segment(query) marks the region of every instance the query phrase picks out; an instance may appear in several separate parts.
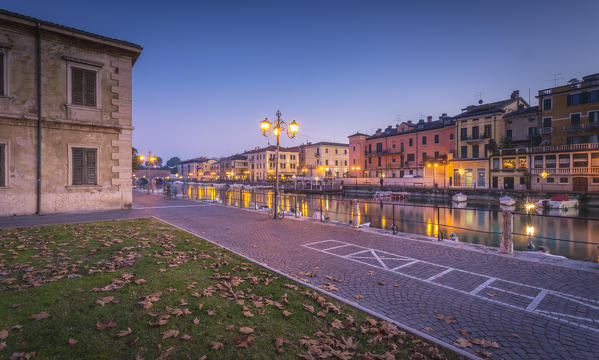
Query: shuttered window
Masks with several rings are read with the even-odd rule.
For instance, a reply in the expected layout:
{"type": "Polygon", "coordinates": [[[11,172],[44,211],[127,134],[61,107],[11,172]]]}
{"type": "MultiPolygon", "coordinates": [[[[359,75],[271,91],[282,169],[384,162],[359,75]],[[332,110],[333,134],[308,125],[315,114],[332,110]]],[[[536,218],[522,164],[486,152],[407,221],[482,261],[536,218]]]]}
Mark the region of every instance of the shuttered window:
{"type": "Polygon", "coordinates": [[[96,77],[97,73],[96,71],[72,67],[71,70],[71,104],[75,105],[90,106],[95,107],[97,102],[96,85],[96,77]]]}
{"type": "Polygon", "coordinates": [[[5,171],[6,167],[5,160],[6,162],[5,152],[6,152],[5,148],[5,144],[0,144],[0,187],[4,187],[6,186],[6,182],[5,177],[6,176],[5,171]]]}
{"type": "Polygon", "coordinates": [[[72,177],[72,185],[97,185],[97,179],[96,175],[97,171],[97,150],[88,148],[72,148],[72,177]]]}

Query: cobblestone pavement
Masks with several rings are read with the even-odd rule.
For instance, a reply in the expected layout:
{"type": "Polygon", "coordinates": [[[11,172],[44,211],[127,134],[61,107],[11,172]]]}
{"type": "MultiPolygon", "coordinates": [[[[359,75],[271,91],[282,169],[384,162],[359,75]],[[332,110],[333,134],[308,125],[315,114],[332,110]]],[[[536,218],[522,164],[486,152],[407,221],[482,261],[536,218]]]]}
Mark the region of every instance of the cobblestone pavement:
{"type": "MultiPolygon", "coordinates": [[[[488,348],[493,358],[514,359],[599,359],[599,271],[586,271],[423,241],[363,231],[341,226],[289,219],[274,221],[263,213],[181,200],[166,201],[157,196],[134,194],[134,209],[112,212],[32,217],[0,218],[0,227],[31,224],[68,222],[125,217],[153,216],[192,232],[288,274],[306,279],[313,285],[332,283],[338,290],[333,293],[401,323],[424,332],[450,345],[459,337],[484,339],[497,342],[501,348],[488,348]],[[460,334],[460,330],[470,331],[469,335],[460,334]],[[317,274],[311,278],[306,273],[317,274]]],[[[481,347],[475,345],[465,349],[472,353],[481,347]]]]}

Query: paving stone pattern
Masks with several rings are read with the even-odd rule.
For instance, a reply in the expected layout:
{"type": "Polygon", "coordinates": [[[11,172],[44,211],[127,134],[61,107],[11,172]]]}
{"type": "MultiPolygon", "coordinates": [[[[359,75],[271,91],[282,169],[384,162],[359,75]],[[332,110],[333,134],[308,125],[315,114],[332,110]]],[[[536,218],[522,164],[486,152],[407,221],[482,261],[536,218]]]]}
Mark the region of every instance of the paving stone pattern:
{"type": "MultiPolygon", "coordinates": [[[[362,231],[347,227],[289,219],[275,221],[262,213],[217,205],[204,204],[183,200],[164,200],[158,196],[134,194],[134,209],[99,213],[34,217],[0,218],[0,227],[150,216],[154,216],[195,233],[286,273],[308,279],[313,286],[331,282],[339,289],[335,294],[416,329],[432,328],[430,335],[451,345],[458,337],[472,337],[498,342],[501,349],[490,349],[494,358],[511,359],[599,359],[599,272],[577,270],[545,263],[522,260],[512,257],[441,245],[429,242],[362,231]],[[437,319],[437,314],[455,317],[455,324],[437,319]],[[315,277],[302,276],[299,271],[317,273],[315,277]],[[469,336],[460,335],[460,329],[472,332],[469,336]],[[341,281],[330,281],[327,276],[341,281]]],[[[476,345],[466,351],[472,352],[481,348],[476,345]]]]}

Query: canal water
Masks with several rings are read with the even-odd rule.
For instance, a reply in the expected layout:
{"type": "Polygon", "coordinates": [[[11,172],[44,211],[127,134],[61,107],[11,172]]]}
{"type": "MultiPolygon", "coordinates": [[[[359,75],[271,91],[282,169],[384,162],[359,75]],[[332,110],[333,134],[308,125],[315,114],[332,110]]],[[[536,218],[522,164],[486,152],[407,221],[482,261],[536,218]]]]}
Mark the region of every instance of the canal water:
{"type": "MultiPolygon", "coordinates": [[[[395,223],[396,231],[447,239],[454,234],[456,241],[498,247],[500,239],[502,209],[493,205],[464,203],[458,207],[446,202],[429,202],[409,198],[401,203],[385,204],[367,199],[359,199],[358,219],[361,224],[370,223],[370,227],[392,230],[395,223]]],[[[599,219],[599,208],[571,209],[567,211],[535,212],[531,214],[514,214],[514,249],[519,250],[531,250],[530,244],[534,245],[533,251],[541,249],[552,254],[585,261],[599,262],[599,219]]],[[[329,220],[350,224],[355,210],[352,199],[336,195],[319,195],[281,194],[279,208],[287,212],[287,216],[291,216],[295,213],[302,216],[319,218],[320,211],[329,220]]],[[[227,205],[248,208],[273,208],[273,191],[245,189],[232,187],[228,190],[216,189],[212,186],[201,186],[196,190],[188,189],[188,196],[195,198],[221,202],[227,205]]]]}

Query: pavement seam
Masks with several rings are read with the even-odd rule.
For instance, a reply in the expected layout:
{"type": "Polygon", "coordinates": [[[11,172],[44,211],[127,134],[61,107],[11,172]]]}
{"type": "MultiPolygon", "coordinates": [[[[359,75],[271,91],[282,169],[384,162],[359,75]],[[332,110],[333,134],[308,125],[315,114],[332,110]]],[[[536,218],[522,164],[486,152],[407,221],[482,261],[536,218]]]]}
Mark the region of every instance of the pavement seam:
{"type": "Polygon", "coordinates": [[[432,336],[426,333],[388,317],[373,310],[353,302],[335,294],[320,288],[312,284],[303,282],[289,274],[283,272],[264,263],[260,262],[219,243],[209,239],[205,235],[201,235],[160,218],[156,216],[151,217],[155,219],[207,241],[219,247],[229,251],[257,265],[265,268],[287,278],[292,281],[310,288],[314,290],[332,297],[341,302],[349,306],[353,307],[384,320],[393,323],[399,327],[411,333],[438,345],[466,358],[476,360],[482,359],[475,355],[432,336]]]}

